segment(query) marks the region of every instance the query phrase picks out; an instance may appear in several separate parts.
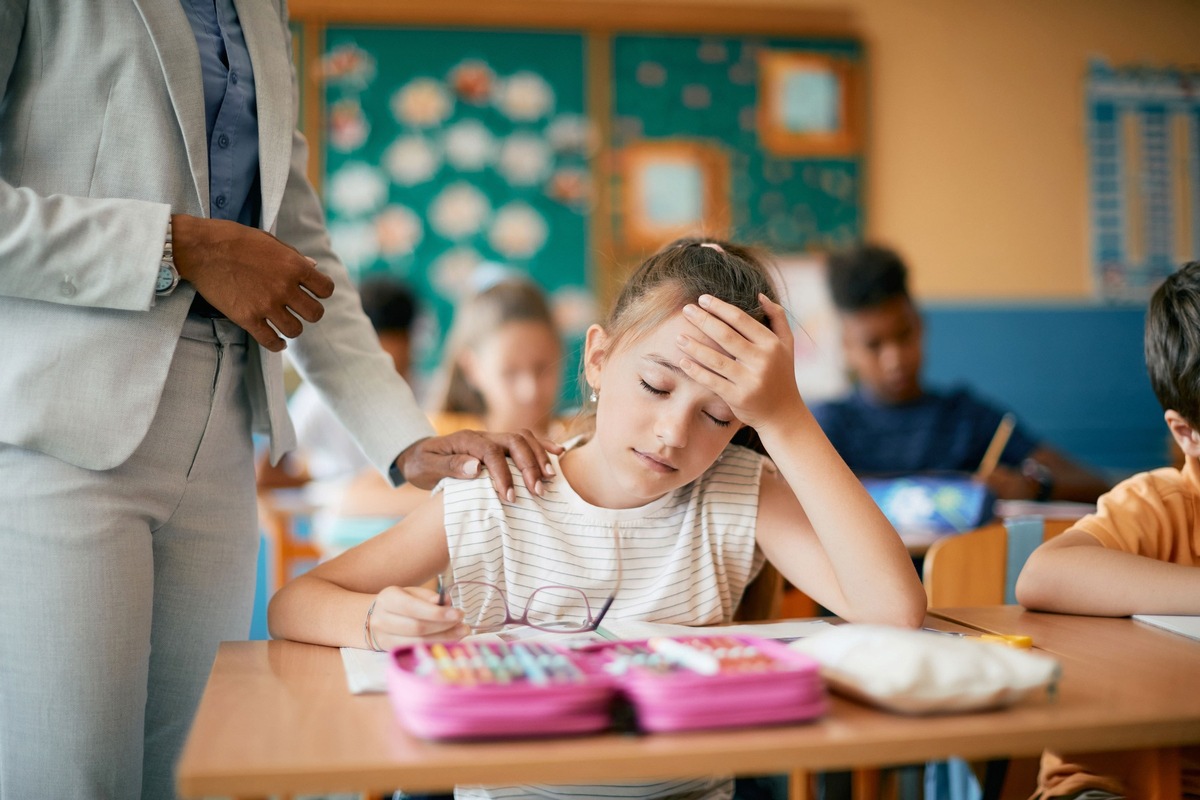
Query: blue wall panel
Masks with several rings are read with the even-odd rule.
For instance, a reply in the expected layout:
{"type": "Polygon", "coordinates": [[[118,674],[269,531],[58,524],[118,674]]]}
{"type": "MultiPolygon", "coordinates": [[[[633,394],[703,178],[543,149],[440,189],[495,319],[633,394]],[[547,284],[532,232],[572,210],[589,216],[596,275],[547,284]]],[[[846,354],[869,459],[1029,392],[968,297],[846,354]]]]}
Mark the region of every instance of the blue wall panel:
{"type": "Polygon", "coordinates": [[[1167,461],[1167,436],[1161,409],[1149,385],[1142,350],[1144,308],[1061,304],[1045,305],[942,305],[926,306],[926,376],[931,384],[943,387],[963,382],[977,390],[981,395],[1016,412],[1024,423],[1053,446],[1082,461],[1118,476],[1162,465],[1167,461]]]}

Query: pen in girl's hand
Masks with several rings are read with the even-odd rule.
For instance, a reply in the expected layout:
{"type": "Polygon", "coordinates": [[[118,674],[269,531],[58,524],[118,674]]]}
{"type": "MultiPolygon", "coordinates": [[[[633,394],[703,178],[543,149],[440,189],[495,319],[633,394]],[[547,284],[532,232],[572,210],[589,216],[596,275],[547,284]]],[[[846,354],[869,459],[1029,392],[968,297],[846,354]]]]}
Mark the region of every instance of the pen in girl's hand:
{"type": "Polygon", "coordinates": [[[440,573],[437,576],[437,586],[438,598],[437,603],[440,607],[445,605],[445,593],[443,577],[440,573]]]}

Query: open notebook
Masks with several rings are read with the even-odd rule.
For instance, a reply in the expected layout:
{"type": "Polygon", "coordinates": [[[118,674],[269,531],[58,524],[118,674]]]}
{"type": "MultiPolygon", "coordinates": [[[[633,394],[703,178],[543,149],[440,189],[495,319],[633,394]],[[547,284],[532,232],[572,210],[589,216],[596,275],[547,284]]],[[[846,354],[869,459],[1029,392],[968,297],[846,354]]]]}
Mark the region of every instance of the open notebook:
{"type": "Polygon", "coordinates": [[[1200,616],[1176,615],[1133,615],[1133,619],[1142,622],[1200,641],[1200,616]]]}
{"type": "MultiPolygon", "coordinates": [[[[585,644],[591,642],[647,639],[656,636],[752,635],[770,639],[789,641],[813,635],[830,627],[830,623],[819,620],[791,621],[707,627],[696,627],[629,620],[614,620],[601,626],[598,632],[579,634],[556,634],[525,627],[467,637],[466,641],[511,641],[539,639],[567,645],[585,644]]],[[[341,648],[341,655],[349,689],[352,694],[385,693],[387,686],[387,653],[354,648],[341,648]]]]}

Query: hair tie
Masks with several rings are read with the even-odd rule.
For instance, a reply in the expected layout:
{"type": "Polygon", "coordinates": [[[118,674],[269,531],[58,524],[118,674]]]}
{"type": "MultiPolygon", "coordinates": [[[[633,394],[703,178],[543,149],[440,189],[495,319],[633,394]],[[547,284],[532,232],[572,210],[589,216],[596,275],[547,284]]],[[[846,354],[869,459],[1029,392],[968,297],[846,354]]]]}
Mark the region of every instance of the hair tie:
{"type": "Polygon", "coordinates": [[[725,250],[718,244],[710,242],[703,242],[698,245],[702,247],[710,248],[722,253],[725,253],[725,250]]]}

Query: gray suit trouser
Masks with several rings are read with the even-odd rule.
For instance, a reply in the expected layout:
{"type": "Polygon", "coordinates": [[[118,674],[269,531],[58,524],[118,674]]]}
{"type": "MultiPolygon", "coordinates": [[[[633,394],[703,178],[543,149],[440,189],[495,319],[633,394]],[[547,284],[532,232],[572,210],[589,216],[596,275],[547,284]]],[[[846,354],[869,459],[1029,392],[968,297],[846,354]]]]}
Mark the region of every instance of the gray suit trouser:
{"type": "Polygon", "coordinates": [[[245,387],[247,335],[231,323],[189,317],[174,355],[164,394],[146,437],[129,461],[108,471],[89,471],[36,452],[0,443],[0,800],[88,798],[157,800],[174,796],[173,770],[221,639],[246,639],[252,609],[258,542],[249,410],[245,387]]]}

